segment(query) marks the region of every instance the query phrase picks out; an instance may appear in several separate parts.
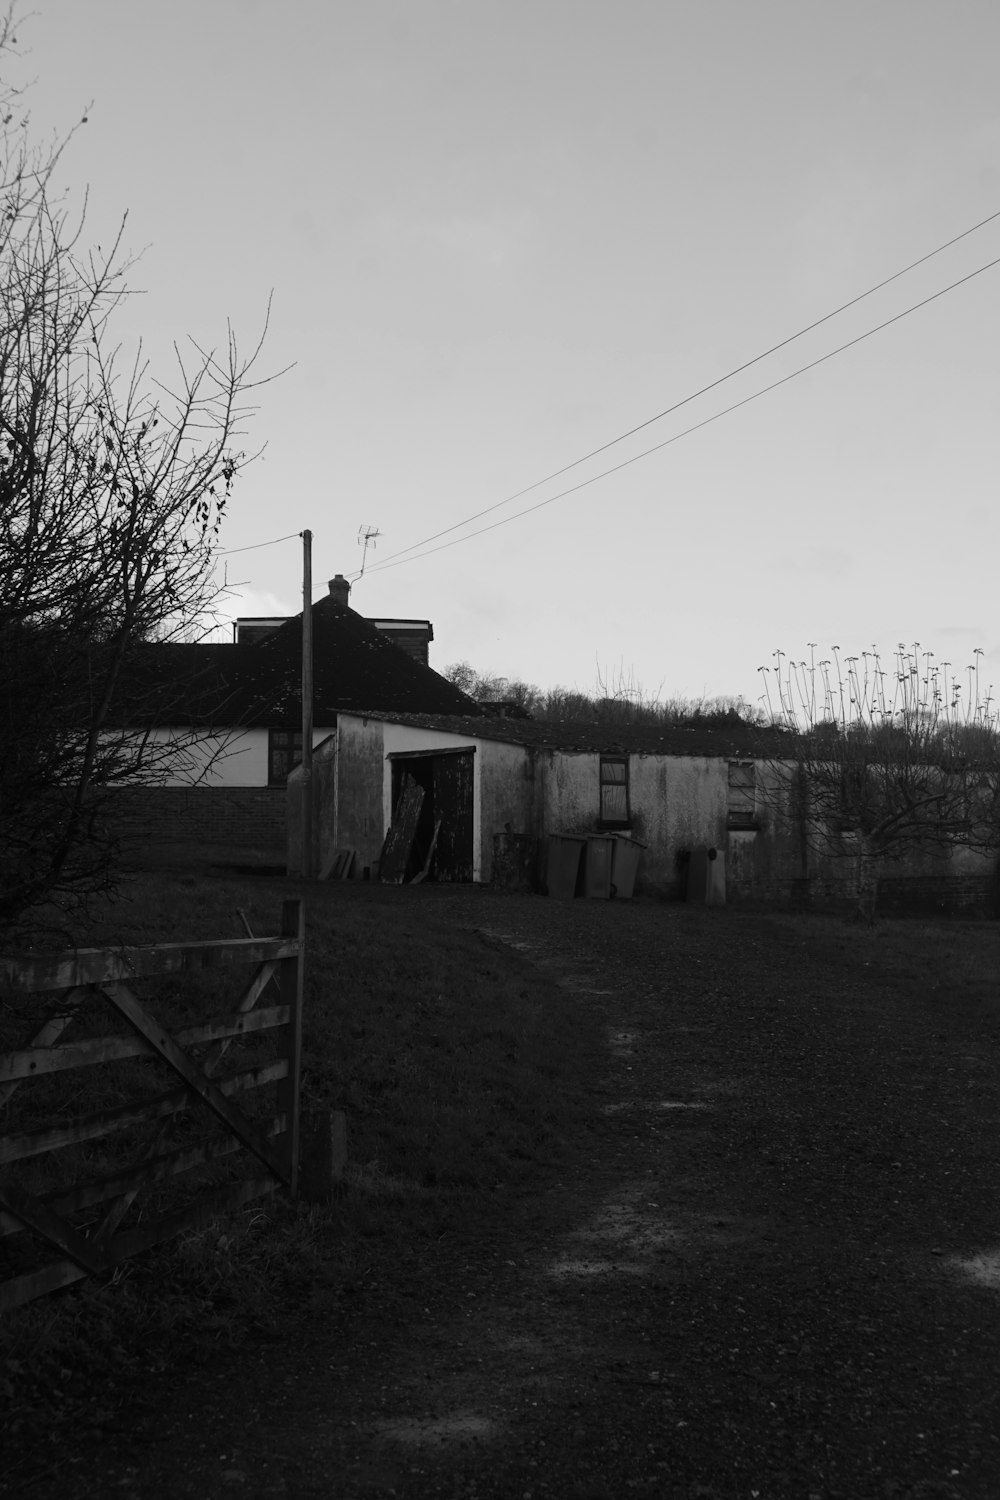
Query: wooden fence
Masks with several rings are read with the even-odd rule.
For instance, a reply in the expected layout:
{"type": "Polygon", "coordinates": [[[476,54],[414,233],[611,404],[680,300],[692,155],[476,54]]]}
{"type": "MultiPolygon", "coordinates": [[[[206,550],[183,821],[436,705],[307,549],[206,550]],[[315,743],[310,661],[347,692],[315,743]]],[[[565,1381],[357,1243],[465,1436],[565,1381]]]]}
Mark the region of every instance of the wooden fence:
{"type": "Polygon", "coordinates": [[[89,1276],[108,1277],[124,1259],[281,1186],[295,1195],[298,1183],[304,930],[301,902],[284,902],[280,936],[0,957],[0,994],[10,1006],[45,993],[48,1018],[26,1048],[0,1055],[0,1130],[12,1123],[22,1127],[0,1136],[0,1279],[0,1313],[89,1276]],[[255,965],[255,973],[234,1011],[172,1033],[154,1015],[155,1003],[138,999],[131,986],[152,976],[202,975],[199,984],[232,965],[255,965]],[[71,1091],[51,1076],[100,1064],[119,1069],[114,1084],[115,1106],[70,1118],[63,1103],[71,1091]],[[93,1035],[107,1009],[129,1024],[126,1034],[93,1035]],[[273,984],[280,1003],[257,1007],[257,1002],[273,984]],[[27,1097],[34,1086],[41,1092],[42,1115],[27,1097]],[[227,1076],[214,1077],[228,1052],[227,1076]],[[162,1091],[164,1066],[174,1087],[162,1091]],[[74,1025],[83,1039],[63,1040],[74,1025]],[[38,1258],[55,1252],[60,1258],[38,1265],[38,1258]]]}

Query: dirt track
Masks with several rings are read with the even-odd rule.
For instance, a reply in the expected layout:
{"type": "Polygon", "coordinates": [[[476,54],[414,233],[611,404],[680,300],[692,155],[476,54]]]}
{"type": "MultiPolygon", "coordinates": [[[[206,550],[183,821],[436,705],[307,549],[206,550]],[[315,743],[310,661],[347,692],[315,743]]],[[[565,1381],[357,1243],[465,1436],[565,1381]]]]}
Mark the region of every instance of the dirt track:
{"type": "Polygon", "coordinates": [[[90,1437],[24,1495],[218,1496],[359,1497],[718,1497],[726,1500],[896,1497],[995,1500],[1000,1493],[1000,1008],[956,1015],[858,967],[844,928],[640,903],[553,902],[456,891],[422,896],[511,953],[511,962],[539,962],[600,1016],[608,1037],[607,1086],[594,1102],[595,1129],[531,1195],[431,1246],[373,1247],[371,1268],[354,1286],[322,1289],[288,1341],[260,1344],[142,1393],[125,1430],[90,1437]]]}

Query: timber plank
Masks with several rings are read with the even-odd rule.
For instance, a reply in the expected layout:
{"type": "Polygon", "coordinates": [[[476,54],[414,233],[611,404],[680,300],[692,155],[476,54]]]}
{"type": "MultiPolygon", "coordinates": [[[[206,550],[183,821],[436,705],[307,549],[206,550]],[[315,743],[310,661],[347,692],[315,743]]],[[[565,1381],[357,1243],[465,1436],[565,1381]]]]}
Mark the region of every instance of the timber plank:
{"type": "MultiPolygon", "coordinates": [[[[57,1047],[34,1047],[0,1056],[0,1082],[16,1080],[140,1056],[156,1055],[156,1049],[144,1037],[130,1035],[94,1038],[57,1047]]],[[[287,1005],[257,1009],[244,1015],[221,1017],[174,1034],[174,1042],[185,1049],[217,1041],[260,1032],[286,1025],[289,1018],[287,1005]]]]}
{"type": "MultiPolygon", "coordinates": [[[[243,1146],[233,1135],[218,1136],[195,1148],[177,1150],[146,1158],[134,1168],[93,1180],[69,1191],[56,1191],[43,1195],[39,1201],[56,1213],[61,1215],[79,1211],[169,1177],[182,1175],[241,1151],[243,1146]]],[[[0,1211],[0,1238],[23,1232],[24,1227],[21,1221],[10,1214],[0,1211]]],[[[282,1134],[285,1128],[285,1117],[282,1113],[269,1122],[263,1132],[270,1138],[282,1134]]]]}
{"type": "Polygon", "coordinates": [[[282,1004],[269,1007],[262,1007],[232,1016],[221,1016],[194,1027],[176,1033],[174,1039],[178,1046],[185,1048],[274,1029],[289,1024],[289,1006],[282,1004]]]}
{"type": "MultiPolygon", "coordinates": [[[[193,1102],[191,1090],[184,1088],[170,1091],[147,1100],[80,1118],[68,1125],[51,1125],[34,1131],[0,1137],[0,1166],[42,1154],[48,1151],[101,1138],[116,1131],[150,1123],[190,1108],[193,1102]]],[[[226,1097],[273,1082],[278,1082],[286,1076],[288,1065],[287,1057],[240,1072],[217,1085],[219,1092],[226,1097]]]]}
{"type": "Polygon", "coordinates": [[[80,985],[95,984],[101,986],[114,981],[133,980],[139,977],[200,970],[238,964],[262,964],[294,956],[297,945],[281,937],[266,938],[228,939],[196,943],[160,944],[137,948],[73,950],[58,954],[23,954],[0,957],[0,988],[19,993],[66,989],[80,985]]]}
{"type": "Polygon", "coordinates": [[[21,1081],[25,1079],[138,1056],[154,1054],[154,1050],[149,1044],[134,1036],[109,1036],[89,1039],[85,1041],[44,1048],[30,1048],[0,1056],[0,1080],[21,1081]]]}
{"type": "MultiPolygon", "coordinates": [[[[89,993],[88,986],[77,986],[64,996],[61,1002],[62,1010],[50,1017],[32,1039],[30,1044],[31,1048],[49,1048],[55,1043],[75,1018],[76,1010],[89,993]]],[[[7,1102],[19,1085],[16,1080],[0,1086],[0,1105],[7,1102]]]]}
{"type": "Polygon", "coordinates": [[[277,973],[277,961],[270,961],[260,966],[257,971],[237,1007],[237,1012],[242,1014],[251,1010],[255,1005],[258,998],[277,973]]]}
{"type": "MultiPolygon", "coordinates": [[[[71,1191],[44,1195],[39,1202],[57,1214],[70,1214],[119,1196],[133,1189],[140,1190],[147,1185],[197,1169],[241,1150],[241,1144],[234,1136],[220,1137],[205,1145],[192,1149],[168,1153],[146,1160],[140,1167],[88,1183],[71,1191]]],[[[10,1215],[0,1213],[0,1238],[19,1232],[24,1227],[10,1215]]]]}
{"type": "MultiPolygon", "coordinates": [[[[245,1180],[225,1192],[208,1196],[190,1209],[170,1216],[149,1227],[126,1232],[109,1242],[115,1264],[173,1237],[187,1229],[201,1227],[227,1209],[232,1210],[275,1190],[276,1185],[272,1177],[245,1180]]],[[[85,1278],[89,1274],[73,1262],[64,1260],[0,1283],[0,1313],[10,1311],[42,1296],[66,1287],[85,1278]]]]}
{"type": "Polygon", "coordinates": [[[435,821],[433,834],[422,869],[414,876],[410,883],[414,884],[421,883],[429,873],[442,825],[443,819],[439,818],[435,821]]]}
{"type": "Polygon", "coordinates": [[[179,1112],[190,1105],[190,1092],[185,1089],[177,1089],[140,1102],[81,1117],[69,1124],[47,1125],[35,1131],[9,1134],[0,1138],[0,1166],[42,1154],[48,1151],[100,1138],[117,1130],[126,1129],[179,1112]]]}
{"type": "MultiPolygon", "coordinates": [[[[113,982],[102,986],[103,992],[135,1029],[150,1041],[165,1061],[173,1068],[189,1087],[245,1144],[264,1166],[284,1182],[290,1181],[289,1168],[278,1153],[241,1112],[171,1038],[169,1034],[151,1017],[123,983],[113,982]]],[[[301,943],[295,943],[294,956],[300,952],[301,943]]]]}
{"type": "Polygon", "coordinates": [[[332,879],[336,881],[349,879],[354,861],[356,857],[356,851],[352,848],[342,848],[334,850],[327,858],[320,870],[319,875],[320,880],[332,879]]]}
{"type": "Polygon", "coordinates": [[[107,1268],[105,1258],[85,1237],[39,1200],[31,1197],[25,1190],[12,1184],[0,1184],[0,1204],[7,1212],[20,1219],[26,1227],[68,1256],[90,1274],[100,1274],[107,1268]]]}
{"type": "Polygon", "coordinates": [[[42,1296],[55,1292],[86,1278],[89,1273],[71,1261],[66,1260],[53,1263],[37,1271],[23,1274],[0,1283],[0,1314],[10,1311],[42,1296]]]}
{"type": "Polygon", "coordinates": [[[413,778],[407,775],[404,779],[394,817],[386,836],[379,865],[379,879],[384,883],[402,884],[416,834],[420,815],[426,792],[413,778]]]}
{"type": "Polygon", "coordinates": [[[217,1085],[221,1093],[227,1098],[237,1093],[257,1088],[273,1082],[279,1082],[286,1077],[288,1069],[288,1057],[282,1057],[268,1063],[244,1070],[231,1076],[217,1085]]]}
{"type": "Polygon", "coordinates": [[[280,1104],[290,1122],[284,1144],[288,1186],[292,1195],[296,1195],[298,1182],[301,1062],[304,985],[304,912],[301,900],[293,899],[284,901],[282,911],[282,935],[295,940],[297,956],[281,961],[279,981],[281,996],[289,1015],[286,1077],[280,1091],[280,1104]]]}

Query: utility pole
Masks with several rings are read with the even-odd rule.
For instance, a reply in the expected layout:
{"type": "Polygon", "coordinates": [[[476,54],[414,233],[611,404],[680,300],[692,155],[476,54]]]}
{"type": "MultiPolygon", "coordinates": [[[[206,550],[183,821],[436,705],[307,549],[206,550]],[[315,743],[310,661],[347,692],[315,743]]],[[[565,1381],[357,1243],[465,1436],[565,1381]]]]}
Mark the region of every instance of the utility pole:
{"type": "Polygon", "coordinates": [[[302,676],[301,693],[302,729],[301,783],[302,787],[301,809],[302,815],[302,873],[304,878],[313,879],[314,871],[313,789],[312,780],[313,742],[313,643],[312,600],[312,532],[305,529],[302,533],[303,546],[302,676]]]}

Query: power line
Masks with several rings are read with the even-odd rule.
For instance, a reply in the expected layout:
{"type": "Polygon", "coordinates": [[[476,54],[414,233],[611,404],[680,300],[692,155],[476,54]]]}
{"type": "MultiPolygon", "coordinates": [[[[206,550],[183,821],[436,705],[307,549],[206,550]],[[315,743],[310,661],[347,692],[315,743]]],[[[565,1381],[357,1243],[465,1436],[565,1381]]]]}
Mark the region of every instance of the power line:
{"type": "Polygon", "coordinates": [[[224,556],[232,555],[252,550],[258,550],[275,545],[286,540],[301,536],[302,532],[296,532],[269,541],[233,549],[221,549],[217,555],[224,556]]]}
{"type": "Polygon", "coordinates": [[[1000,256],[863,333],[735,403],[651,447],[605,470],[509,516],[461,537],[419,553],[416,557],[396,554],[396,560],[388,559],[369,571],[373,572],[411,562],[467,541],[531,513],[617,472],[701,429],[846,351],[996,266],[1000,264],[1000,256]]]}
{"type": "MultiPolygon", "coordinates": [[[[403,558],[423,547],[520,498],[559,477],[675,412],[742,373],[854,306],[866,299],[1000,217],[1000,209],[975,224],[871,287],[867,290],[842,304],[827,314],[770,347],[758,355],[733,369],[652,417],[640,423],[568,464],[501,500],[432,535],[392,554],[368,571],[375,572],[395,564],[395,560],[403,558]]],[[[533,506],[516,514],[523,515],[539,507],[533,506]]],[[[561,494],[570,493],[581,486],[575,486],[561,494]]],[[[907,311],[915,310],[925,304],[919,303],[907,311]]],[[[492,526],[471,534],[478,535],[492,526]]],[[[646,453],[655,452],[658,448],[651,448],[646,453]]],[[[605,473],[614,473],[616,469],[610,469],[605,473]]],[[[804,370],[812,367],[805,365],[804,370]]],[[[879,328],[870,331],[877,332],[879,328]]],[[[845,344],[843,348],[851,347],[845,344]]],[[[884,324],[879,327],[889,326],[884,324]]]]}

